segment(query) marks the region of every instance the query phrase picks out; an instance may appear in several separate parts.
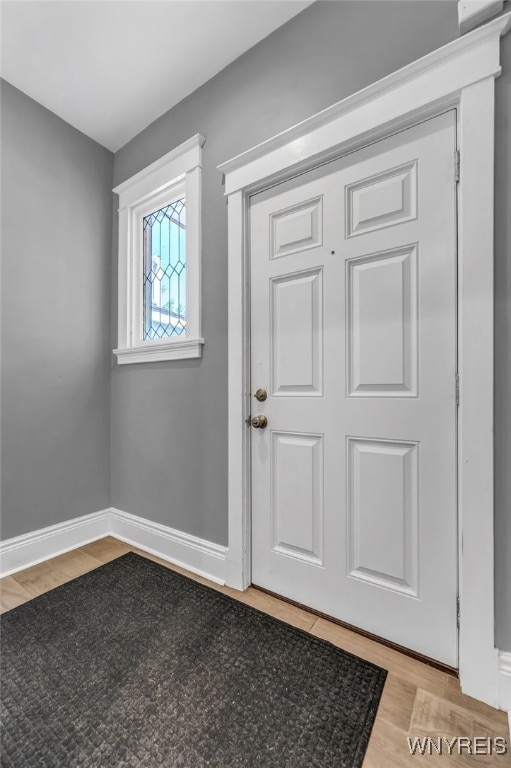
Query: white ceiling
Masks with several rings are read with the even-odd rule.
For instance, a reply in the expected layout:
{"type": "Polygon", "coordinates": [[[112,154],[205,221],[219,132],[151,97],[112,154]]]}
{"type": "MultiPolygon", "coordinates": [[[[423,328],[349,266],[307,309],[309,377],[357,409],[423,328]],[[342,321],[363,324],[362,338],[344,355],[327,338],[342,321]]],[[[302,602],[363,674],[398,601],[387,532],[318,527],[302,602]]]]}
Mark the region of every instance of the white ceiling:
{"type": "Polygon", "coordinates": [[[116,151],[144,128],[243,53],[310,4],[309,0],[2,0],[1,5],[2,77],[59,116],[112,151],[116,151]]]}

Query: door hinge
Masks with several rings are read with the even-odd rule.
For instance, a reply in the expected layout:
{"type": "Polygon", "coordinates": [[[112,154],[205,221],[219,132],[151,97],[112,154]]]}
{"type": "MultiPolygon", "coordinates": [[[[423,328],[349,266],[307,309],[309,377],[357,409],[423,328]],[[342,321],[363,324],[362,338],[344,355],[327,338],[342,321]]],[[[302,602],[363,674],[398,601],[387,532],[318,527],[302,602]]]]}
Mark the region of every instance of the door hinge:
{"type": "Polygon", "coordinates": [[[455,152],[455,181],[457,184],[460,180],[460,151],[458,150],[456,151],[455,152]]]}
{"type": "Polygon", "coordinates": [[[457,596],[456,605],[457,629],[458,628],[459,630],[460,626],[460,600],[459,596],[457,596]]]}
{"type": "Polygon", "coordinates": [[[455,396],[456,406],[459,406],[460,402],[460,379],[459,374],[456,374],[455,381],[455,396]]]}

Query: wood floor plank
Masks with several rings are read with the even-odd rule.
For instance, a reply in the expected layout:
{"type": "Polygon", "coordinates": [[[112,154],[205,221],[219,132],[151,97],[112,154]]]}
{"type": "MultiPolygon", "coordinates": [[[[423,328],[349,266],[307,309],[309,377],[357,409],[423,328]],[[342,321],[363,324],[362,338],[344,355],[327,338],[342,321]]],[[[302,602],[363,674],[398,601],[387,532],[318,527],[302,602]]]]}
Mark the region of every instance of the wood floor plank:
{"type": "Polygon", "coordinates": [[[452,703],[446,699],[419,689],[416,696],[409,731],[418,734],[433,735],[437,734],[451,737],[462,735],[472,738],[478,734],[493,737],[499,736],[508,737],[508,731],[507,722],[501,722],[500,718],[496,717],[493,710],[490,718],[452,703]]]}
{"type": "Polygon", "coordinates": [[[75,549],[13,575],[13,579],[20,585],[33,597],[37,596],[93,569],[102,565],[100,561],[79,549],[75,549]]]}
{"type": "MultiPolygon", "coordinates": [[[[425,768],[428,764],[428,758],[424,758],[420,755],[411,755],[408,746],[407,733],[377,716],[373,729],[363,764],[363,768],[409,768],[414,765],[418,768],[425,768]]],[[[449,768],[450,764],[446,761],[445,768],[449,768]]]]}
{"type": "Polygon", "coordinates": [[[307,631],[367,660],[386,668],[389,672],[364,762],[363,768],[443,768],[463,768],[480,765],[498,768],[511,768],[511,741],[507,729],[507,716],[461,693],[458,681],[449,675],[352,631],[251,587],[243,592],[213,583],[202,577],[109,536],[3,579],[0,583],[0,607],[4,612],[54,587],[64,583],[129,551],[133,551],[168,568],[230,596],[268,614],[307,631]],[[410,755],[408,738],[437,736],[458,736],[503,736],[510,747],[507,755],[480,756],[463,754],[410,755]]]}
{"type": "Polygon", "coordinates": [[[409,728],[414,706],[417,688],[412,682],[391,672],[387,675],[387,679],[378,712],[378,718],[398,728],[407,733],[409,728]]]}
{"type": "Polygon", "coordinates": [[[350,652],[383,667],[396,675],[404,678],[416,687],[420,687],[442,696],[445,691],[448,675],[434,668],[405,655],[393,649],[380,644],[355,632],[325,619],[319,618],[310,631],[315,635],[329,641],[350,652]]]}
{"type": "Polygon", "coordinates": [[[241,594],[241,598],[236,595],[234,590],[230,590],[225,587],[223,591],[236,599],[240,600],[246,604],[280,620],[306,631],[310,631],[316,620],[316,616],[303,609],[280,600],[255,589],[250,588],[241,594]]]}
{"type": "Polygon", "coordinates": [[[501,728],[506,728],[508,720],[507,713],[496,710],[488,705],[464,694],[461,691],[459,680],[454,678],[449,678],[447,685],[445,698],[449,701],[465,709],[481,716],[487,719],[492,720],[501,728]]]}
{"type": "Polygon", "coordinates": [[[95,558],[102,563],[106,563],[130,551],[130,546],[113,537],[109,536],[84,545],[80,549],[81,551],[95,558]]]}
{"type": "Polygon", "coordinates": [[[0,580],[0,614],[18,606],[31,599],[31,595],[24,587],[17,583],[13,576],[7,576],[0,580]]]}
{"type": "MultiPolygon", "coordinates": [[[[495,743],[496,737],[501,737],[509,743],[509,736],[506,722],[503,726],[493,714],[489,718],[423,690],[418,690],[416,697],[409,730],[410,735],[420,737],[428,736],[434,738],[443,737],[450,740],[461,737],[470,739],[473,744],[476,737],[482,738],[495,743]]],[[[505,768],[511,767],[511,753],[506,755],[490,754],[473,754],[468,748],[459,750],[455,748],[450,756],[452,765],[461,766],[493,765],[505,768]]],[[[446,755],[438,755],[439,760],[446,755]]]]}

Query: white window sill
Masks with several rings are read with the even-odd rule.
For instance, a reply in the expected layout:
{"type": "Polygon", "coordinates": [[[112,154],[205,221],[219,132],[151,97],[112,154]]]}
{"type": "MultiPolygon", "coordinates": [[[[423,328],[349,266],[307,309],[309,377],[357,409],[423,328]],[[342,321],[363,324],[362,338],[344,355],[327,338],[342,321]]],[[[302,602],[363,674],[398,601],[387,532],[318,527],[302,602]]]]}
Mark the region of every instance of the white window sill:
{"type": "Polygon", "coordinates": [[[198,339],[186,339],[158,344],[150,344],[143,346],[120,349],[113,350],[119,365],[139,363],[148,363],[173,360],[196,358],[202,357],[202,347],[204,343],[204,339],[200,338],[198,339]]]}

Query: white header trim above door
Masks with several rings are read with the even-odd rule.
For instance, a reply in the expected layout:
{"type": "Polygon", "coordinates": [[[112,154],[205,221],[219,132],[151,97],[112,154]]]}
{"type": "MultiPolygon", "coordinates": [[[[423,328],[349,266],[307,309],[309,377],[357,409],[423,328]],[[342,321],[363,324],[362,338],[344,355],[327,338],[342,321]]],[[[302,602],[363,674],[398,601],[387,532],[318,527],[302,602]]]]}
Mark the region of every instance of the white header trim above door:
{"type": "Polygon", "coordinates": [[[501,72],[498,40],[511,28],[511,14],[507,14],[438,49],[322,111],[222,164],[218,168],[225,176],[225,193],[229,195],[241,189],[246,191],[266,185],[267,180],[289,175],[290,168],[299,167],[302,171],[304,163],[311,162],[315,165],[320,161],[363,145],[379,135],[390,133],[406,115],[419,117],[423,109],[443,100],[451,100],[459,94],[463,88],[487,77],[497,77],[501,72]]]}
{"type": "Polygon", "coordinates": [[[250,443],[246,420],[250,414],[248,261],[249,257],[246,236],[249,195],[387,135],[451,107],[458,109],[459,145],[461,156],[458,217],[459,263],[458,301],[460,398],[458,443],[459,553],[460,602],[459,668],[463,692],[498,707],[498,654],[494,644],[493,361],[494,79],[500,75],[500,38],[511,28],[511,12],[456,40],[258,146],[221,165],[228,200],[229,382],[229,530],[227,584],[244,590],[250,582],[250,443]]]}

